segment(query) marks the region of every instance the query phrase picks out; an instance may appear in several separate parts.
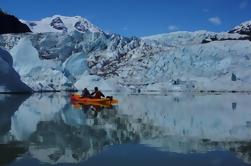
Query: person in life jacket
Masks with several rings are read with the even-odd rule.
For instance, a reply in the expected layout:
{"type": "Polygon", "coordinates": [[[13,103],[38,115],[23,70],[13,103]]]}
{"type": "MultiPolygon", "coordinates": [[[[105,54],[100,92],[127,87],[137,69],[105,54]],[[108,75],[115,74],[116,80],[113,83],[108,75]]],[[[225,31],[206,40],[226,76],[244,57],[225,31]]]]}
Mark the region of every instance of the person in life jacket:
{"type": "Polygon", "coordinates": [[[92,92],[91,95],[92,97],[96,99],[101,99],[101,97],[105,97],[105,95],[97,88],[99,87],[95,87],[94,90],[93,94],[92,92]]]}
{"type": "Polygon", "coordinates": [[[81,97],[84,98],[91,98],[91,95],[88,89],[87,88],[83,88],[85,89],[82,91],[81,97]]]}

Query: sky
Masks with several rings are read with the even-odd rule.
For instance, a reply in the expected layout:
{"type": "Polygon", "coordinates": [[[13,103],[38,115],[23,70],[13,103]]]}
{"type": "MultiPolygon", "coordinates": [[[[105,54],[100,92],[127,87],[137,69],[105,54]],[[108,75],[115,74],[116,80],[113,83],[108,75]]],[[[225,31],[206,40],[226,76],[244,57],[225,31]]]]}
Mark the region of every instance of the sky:
{"type": "Polygon", "coordinates": [[[227,31],[244,21],[251,20],[251,0],[0,0],[0,8],[5,11],[14,15],[21,19],[33,21],[57,14],[68,16],[83,16],[102,29],[107,32],[121,34],[127,36],[145,36],[176,31],[185,31],[206,30],[218,32],[223,31],[227,31]]]}

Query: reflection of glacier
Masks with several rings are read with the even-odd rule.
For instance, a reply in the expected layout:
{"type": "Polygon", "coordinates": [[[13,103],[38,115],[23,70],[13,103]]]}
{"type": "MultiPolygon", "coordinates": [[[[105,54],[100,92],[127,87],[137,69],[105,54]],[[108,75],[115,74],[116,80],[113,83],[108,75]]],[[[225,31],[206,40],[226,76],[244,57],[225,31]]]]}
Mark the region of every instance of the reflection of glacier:
{"type": "Polygon", "coordinates": [[[45,94],[39,95],[41,94],[34,94],[21,105],[18,110],[14,115],[11,120],[12,121],[10,133],[18,140],[23,140],[29,138],[30,134],[36,131],[37,125],[40,121],[49,121],[53,119],[54,114],[58,112],[63,109],[66,104],[66,99],[61,97],[60,95],[55,95],[45,94]]]}
{"type": "Polygon", "coordinates": [[[251,96],[247,95],[228,94],[224,95],[219,95],[195,96],[191,95],[178,97],[176,96],[165,96],[167,97],[159,96],[138,96],[128,97],[124,99],[120,106],[123,113],[130,114],[136,117],[140,117],[147,122],[147,121],[165,130],[166,135],[171,135],[180,136],[209,139],[215,141],[226,141],[237,140],[241,141],[251,138],[251,132],[249,132],[251,128],[251,104],[250,102],[251,96]]]}
{"type": "Polygon", "coordinates": [[[250,161],[251,121],[250,101],[251,96],[242,94],[206,95],[205,96],[188,94],[179,96],[174,94],[167,96],[121,96],[119,108],[101,111],[95,119],[92,110],[86,113],[81,110],[74,110],[71,106],[67,104],[67,99],[59,95],[54,96],[44,95],[41,96],[37,95],[33,96],[24,102],[12,118],[11,130],[10,131],[14,138],[22,141],[29,142],[29,153],[34,157],[44,162],[55,163],[79,162],[97,154],[107,147],[118,144],[139,143],[153,147],[157,147],[161,150],[180,153],[192,153],[190,152],[202,153],[215,150],[229,150],[234,152],[246,161],[250,161]]]}

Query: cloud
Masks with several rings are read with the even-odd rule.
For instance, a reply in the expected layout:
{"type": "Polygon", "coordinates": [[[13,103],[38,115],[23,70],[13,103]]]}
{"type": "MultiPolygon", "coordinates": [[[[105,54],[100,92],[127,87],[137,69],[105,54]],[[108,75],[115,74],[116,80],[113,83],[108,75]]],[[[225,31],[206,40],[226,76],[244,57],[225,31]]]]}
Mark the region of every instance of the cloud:
{"type": "Polygon", "coordinates": [[[217,17],[212,17],[208,19],[209,22],[215,25],[221,25],[222,23],[221,19],[220,18],[216,16],[217,17]]]}
{"type": "Polygon", "coordinates": [[[169,31],[175,31],[179,29],[177,26],[173,25],[169,25],[168,28],[169,31]]]}
{"type": "Polygon", "coordinates": [[[126,27],[125,25],[122,29],[123,31],[127,31],[128,29],[127,25],[126,27]]]}
{"type": "Polygon", "coordinates": [[[201,10],[205,13],[208,13],[209,11],[209,9],[205,8],[201,10]]]}
{"type": "Polygon", "coordinates": [[[239,6],[241,8],[239,9],[243,9],[247,8],[248,4],[248,2],[246,1],[242,1],[239,6]]]}

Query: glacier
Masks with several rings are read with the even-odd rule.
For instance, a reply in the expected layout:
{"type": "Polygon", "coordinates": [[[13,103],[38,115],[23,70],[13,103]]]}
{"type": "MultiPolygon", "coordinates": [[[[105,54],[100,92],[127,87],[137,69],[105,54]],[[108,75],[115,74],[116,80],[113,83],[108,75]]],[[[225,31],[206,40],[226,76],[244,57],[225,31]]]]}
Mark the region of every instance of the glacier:
{"type": "Polygon", "coordinates": [[[23,82],[24,82],[35,91],[46,91],[67,90],[71,85],[72,84],[70,80],[66,78],[61,69],[57,70],[57,68],[61,68],[59,64],[56,62],[50,61],[45,59],[43,60],[40,59],[37,51],[32,45],[31,41],[25,37],[19,40],[19,43],[9,52],[13,55],[13,59],[14,67],[23,77],[21,78],[23,82]]]}
{"type": "Polygon", "coordinates": [[[0,87],[0,93],[7,92],[13,92],[18,93],[23,92],[30,93],[32,90],[25,84],[20,80],[20,77],[18,73],[14,70],[13,65],[13,60],[11,56],[7,51],[0,48],[0,87]]]}
{"type": "Polygon", "coordinates": [[[251,44],[250,39],[248,22],[242,26],[236,27],[233,31],[219,33],[206,31],[201,31],[189,32],[183,31],[144,37],[126,37],[116,34],[107,33],[91,23],[84,18],[78,16],[74,17],[69,17],[56,15],[37,21],[21,21],[28,24],[33,33],[19,34],[18,35],[6,34],[0,36],[0,46],[10,51],[14,62],[14,69],[21,75],[21,80],[35,91],[81,90],[85,87],[92,88],[98,85],[102,90],[117,91],[122,90],[139,89],[143,92],[150,91],[250,91],[250,73],[251,44]],[[246,33],[240,33],[243,26],[246,33]]]}

